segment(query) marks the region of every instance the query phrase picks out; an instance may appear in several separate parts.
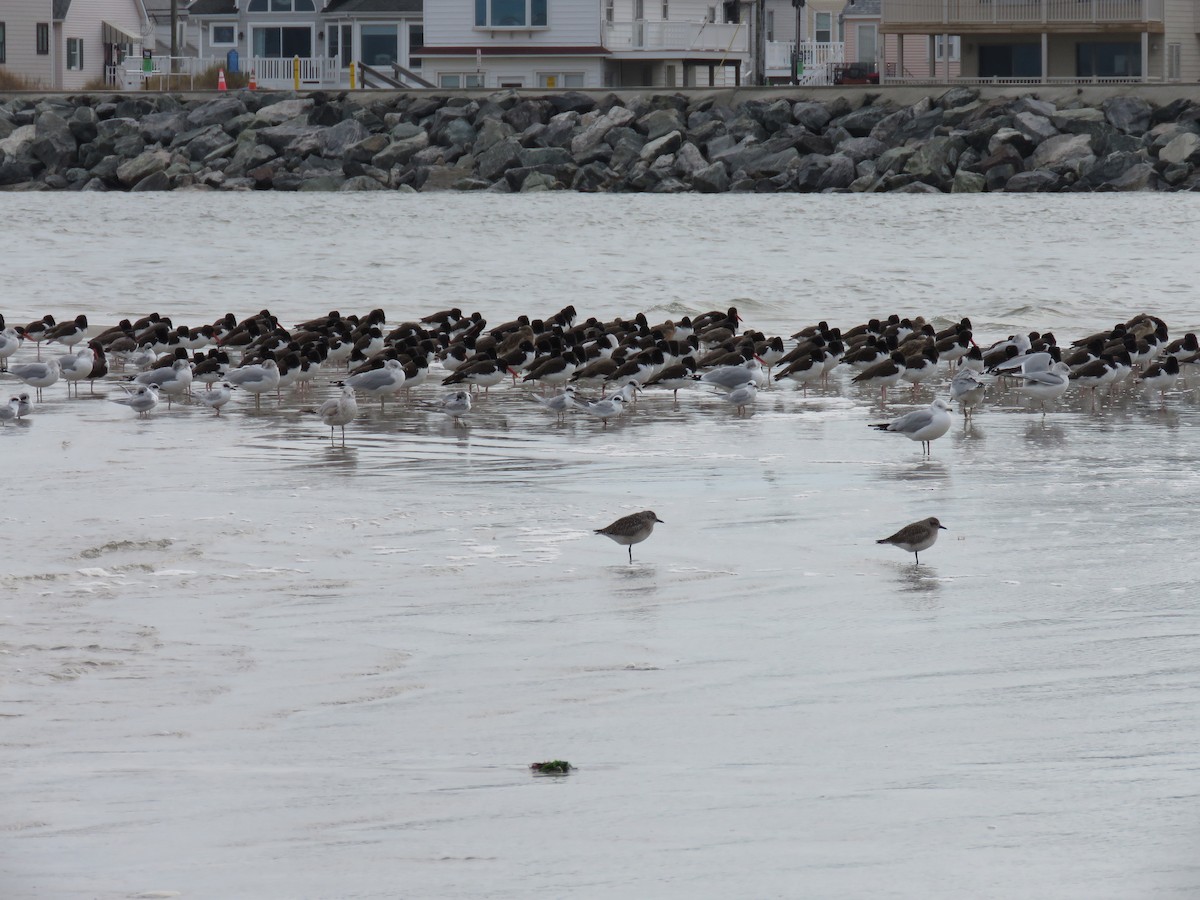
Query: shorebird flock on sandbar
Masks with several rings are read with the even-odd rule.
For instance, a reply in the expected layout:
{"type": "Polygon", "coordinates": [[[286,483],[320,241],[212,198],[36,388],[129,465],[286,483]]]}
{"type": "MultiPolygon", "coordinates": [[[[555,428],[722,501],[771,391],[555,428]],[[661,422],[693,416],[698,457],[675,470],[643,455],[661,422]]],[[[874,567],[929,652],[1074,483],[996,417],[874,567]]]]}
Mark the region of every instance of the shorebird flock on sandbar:
{"type": "MultiPolygon", "coordinates": [[[[381,308],[356,316],[336,311],[289,327],[267,309],[241,318],[231,312],[211,323],[184,324],[158,313],[95,327],[83,313],[57,321],[52,314],[19,326],[0,321],[0,366],[14,390],[0,388],[0,425],[25,424],[46,392],[62,381],[70,398],[85,380],[92,395],[98,381],[120,392],[107,398],[143,417],[177,403],[203,404],[219,416],[238,394],[252,396],[255,409],[288,393],[308,398],[321,377],[334,394],[310,410],[334,437],[357,419],[360,402],[405,403],[462,425],[475,407],[512,394],[536,403],[559,422],[582,413],[606,428],[655,393],[678,405],[681,392],[704,391],[721,399],[734,417],[751,416],[759,391],[786,384],[801,392],[839,380],[838,390],[887,400],[890,388],[915,405],[923,389],[935,393],[930,403],[869,427],[921,443],[923,455],[950,429],[954,404],[968,422],[989,395],[1015,397],[1044,414],[1072,388],[1083,393],[1094,412],[1102,397],[1139,389],[1161,402],[1200,368],[1200,345],[1194,332],[1173,338],[1164,320],[1143,312],[1106,330],[1060,343],[1052,333],[1019,333],[981,344],[966,317],[939,329],[921,317],[888,316],[841,329],[821,320],[783,336],[746,329],[736,306],[654,323],[643,313],[611,320],[581,319],[572,305],[542,319],[524,316],[497,325],[456,307],[393,324],[381,308]]],[[[658,517],[644,512],[600,531],[627,546],[646,538],[658,517]]],[[[887,540],[915,554],[936,539],[936,528],[927,539],[900,539],[907,529],[887,540]]]]}

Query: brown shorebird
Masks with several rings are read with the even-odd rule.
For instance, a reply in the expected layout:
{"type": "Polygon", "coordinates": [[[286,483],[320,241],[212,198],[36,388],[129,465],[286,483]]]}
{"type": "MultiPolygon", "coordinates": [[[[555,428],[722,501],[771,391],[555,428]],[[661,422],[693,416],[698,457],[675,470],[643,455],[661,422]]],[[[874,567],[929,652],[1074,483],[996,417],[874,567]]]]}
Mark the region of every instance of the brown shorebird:
{"type": "Polygon", "coordinates": [[[603,535],[622,545],[626,545],[629,549],[629,561],[632,562],[632,545],[646,540],[652,533],[655,523],[662,523],[655,513],[647,510],[631,514],[620,518],[604,528],[596,529],[594,533],[603,535]]]}
{"type": "Polygon", "coordinates": [[[887,538],[876,540],[880,544],[892,544],[908,552],[912,552],[916,558],[915,564],[919,564],[919,552],[933,546],[937,539],[939,530],[946,530],[936,517],[931,517],[906,526],[887,538]]]}

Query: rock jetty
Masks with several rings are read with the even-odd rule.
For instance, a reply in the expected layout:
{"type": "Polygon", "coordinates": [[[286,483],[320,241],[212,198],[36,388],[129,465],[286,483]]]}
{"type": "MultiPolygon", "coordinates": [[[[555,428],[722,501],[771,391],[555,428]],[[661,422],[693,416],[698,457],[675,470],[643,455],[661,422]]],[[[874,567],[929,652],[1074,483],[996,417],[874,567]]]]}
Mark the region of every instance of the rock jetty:
{"type": "Polygon", "coordinates": [[[1197,190],[1200,185],[1200,102],[1184,97],[1157,104],[1137,96],[1115,95],[1087,104],[1081,97],[1055,102],[1033,95],[985,99],[976,89],[954,88],[901,105],[889,91],[803,96],[779,90],[740,100],[737,93],[627,95],[569,92],[534,96],[511,91],[484,96],[350,93],[186,95],[156,94],[13,97],[0,104],[0,190],[162,191],[175,190],[428,190],[636,192],[1015,192],[1197,190]]]}

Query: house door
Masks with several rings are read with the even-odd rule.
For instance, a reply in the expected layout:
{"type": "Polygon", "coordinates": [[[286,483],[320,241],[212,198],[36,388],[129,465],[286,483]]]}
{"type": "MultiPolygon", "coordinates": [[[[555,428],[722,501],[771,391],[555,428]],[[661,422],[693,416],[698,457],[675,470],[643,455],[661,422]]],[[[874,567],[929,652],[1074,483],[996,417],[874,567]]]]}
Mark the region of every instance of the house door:
{"type": "Polygon", "coordinates": [[[857,26],[857,62],[869,64],[873,66],[876,62],[876,42],[877,28],[875,24],[857,26]]]}
{"type": "Polygon", "coordinates": [[[633,47],[640,48],[644,47],[645,43],[644,0],[634,0],[633,9],[633,47]]]}
{"type": "Polygon", "coordinates": [[[1041,76],[1041,64],[1040,47],[1035,44],[1018,44],[1014,45],[979,45],[979,78],[1037,78],[1041,76]]]}

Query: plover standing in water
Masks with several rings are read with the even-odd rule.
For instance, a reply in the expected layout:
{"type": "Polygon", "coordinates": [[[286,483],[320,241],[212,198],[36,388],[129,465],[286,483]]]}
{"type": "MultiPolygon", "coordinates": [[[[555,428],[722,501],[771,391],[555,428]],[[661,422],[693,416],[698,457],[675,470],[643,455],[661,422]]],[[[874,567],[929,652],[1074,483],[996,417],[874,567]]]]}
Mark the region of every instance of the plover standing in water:
{"type": "Polygon", "coordinates": [[[876,540],[880,544],[892,544],[908,552],[913,552],[916,559],[915,564],[919,564],[919,552],[933,546],[937,539],[939,530],[946,530],[935,516],[909,524],[887,538],[876,540]]]}
{"type": "Polygon", "coordinates": [[[632,545],[646,540],[651,534],[656,523],[663,523],[653,511],[648,510],[631,514],[620,518],[604,528],[596,529],[595,533],[608,537],[617,543],[629,547],[629,561],[632,562],[632,545]]]}

